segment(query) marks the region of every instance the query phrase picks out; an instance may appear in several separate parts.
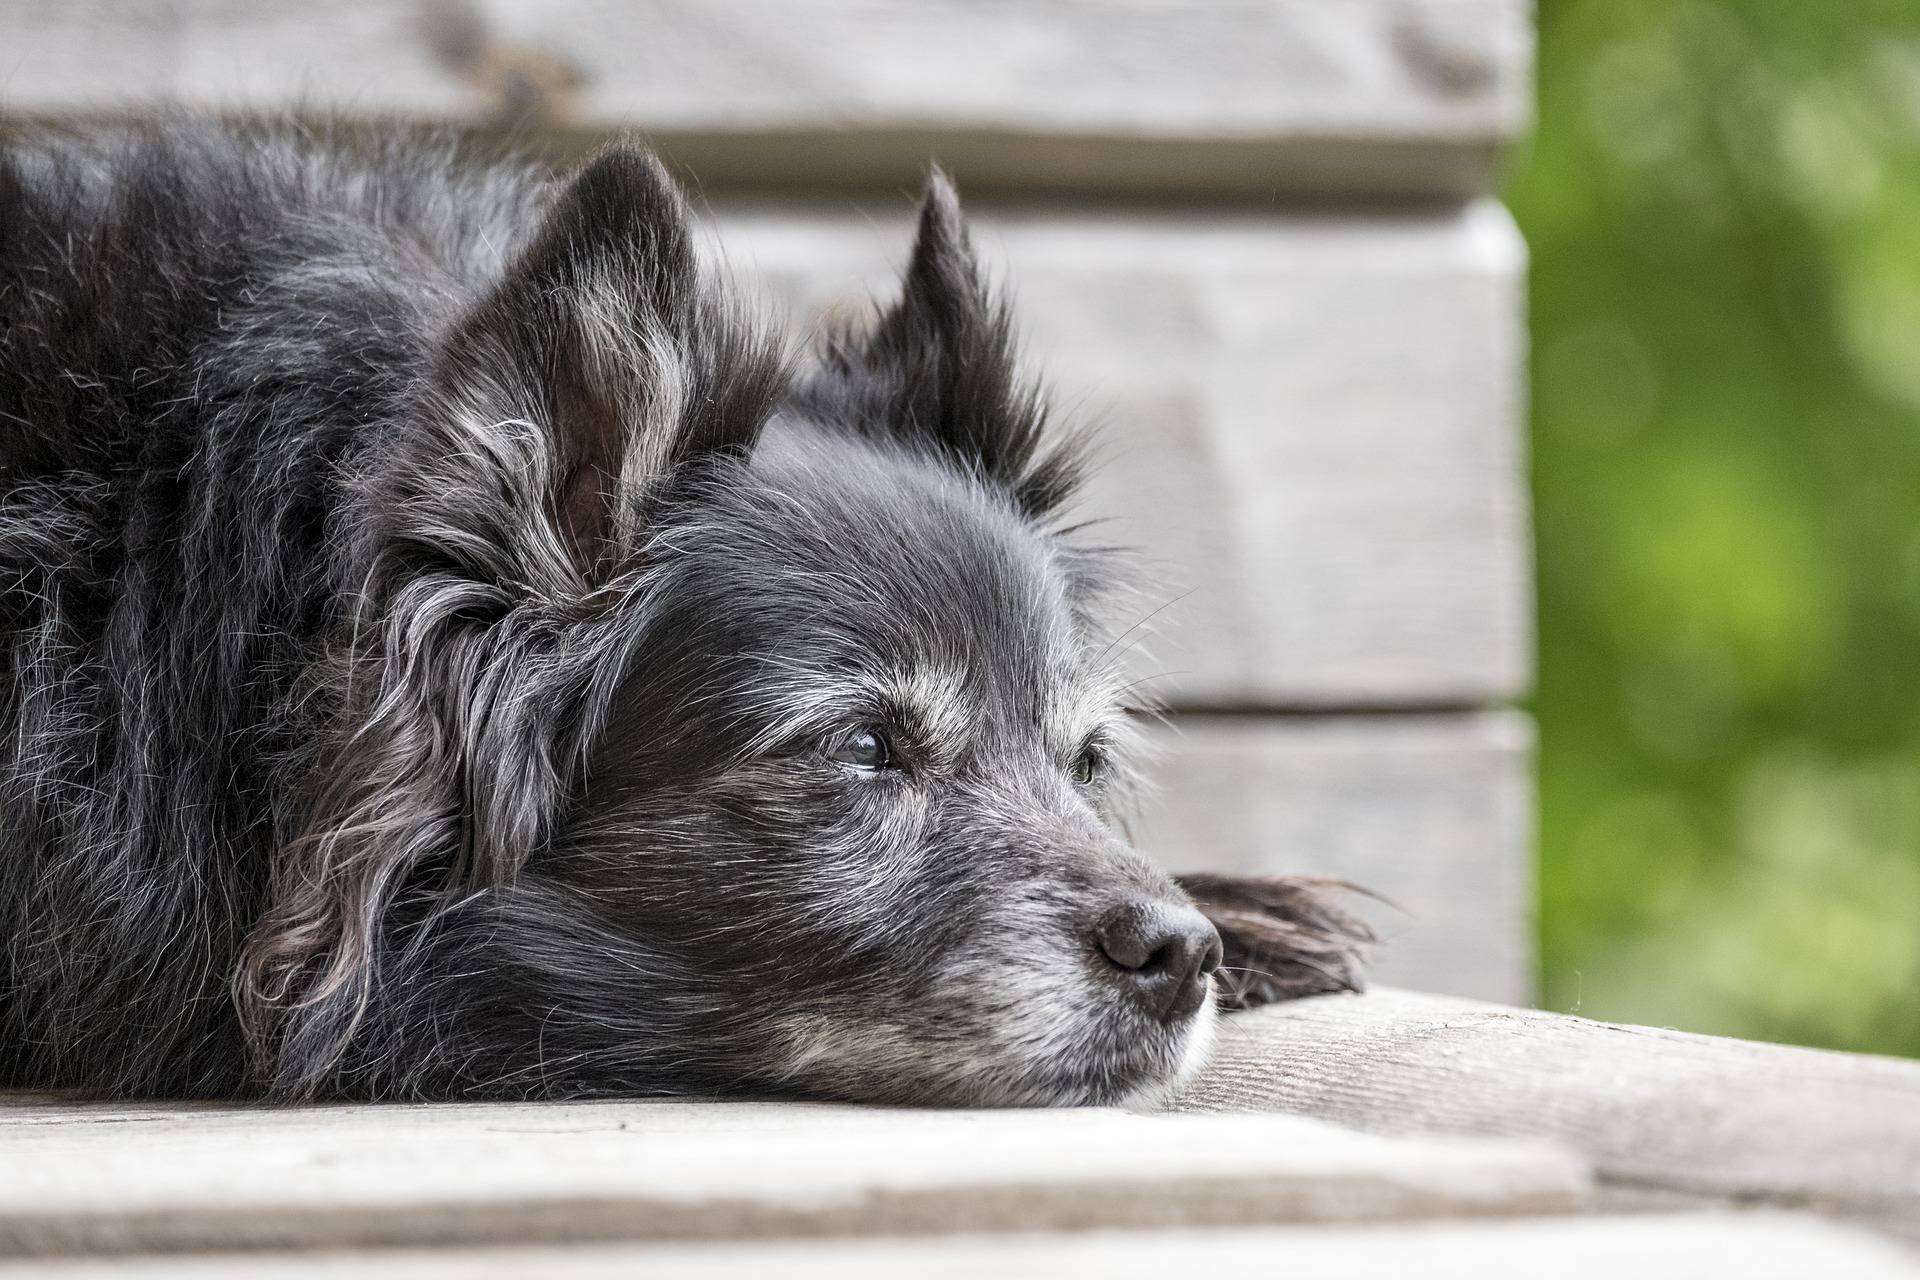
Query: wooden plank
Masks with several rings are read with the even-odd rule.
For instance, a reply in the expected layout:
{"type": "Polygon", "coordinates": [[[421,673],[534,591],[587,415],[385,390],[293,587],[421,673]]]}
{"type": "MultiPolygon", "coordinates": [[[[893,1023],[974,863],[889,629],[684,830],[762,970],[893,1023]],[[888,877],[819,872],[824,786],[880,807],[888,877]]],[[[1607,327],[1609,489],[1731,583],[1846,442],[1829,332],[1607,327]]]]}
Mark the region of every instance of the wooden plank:
{"type": "Polygon", "coordinates": [[[1468,193],[1491,187],[1501,147],[1527,117],[1531,38],[1528,0],[993,0],[650,0],[340,0],[322,7],[286,0],[199,0],[159,6],[99,0],[0,2],[0,99],[10,111],[47,117],[123,112],[164,99],[231,111],[302,105],[363,116],[528,124],[588,131],[640,127],[712,182],[891,185],[908,179],[937,151],[972,184],[1025,188],[1272,192],[1278,189],[1468,193]]]}
{"type": "Polygon", "coordinates": [[[1920,1239],[1920,1062],[1739,1041],[1393,991],[1315,999],[1227,1019],[1214,1063],[1177,1104],[1189,1110],[1299,1112],[1379,1133],[1441,1132],[1545,1137],[1588,1154],[1611,1196],[1629,1203],[1725,1203],[1803,1208],[1849,1217],[1920,1239]]]}
{"type": "Polygon", "coordinates": [[[1524,1003],[1533,992],[1530,722],[1518,713],[1482,713],[1458,716],[1285,718],[1180,716],[1157,738],[1156,794],[1148,797],[1133,828],[1141,847],[1175,871],[1331,874],[1391,898],[1397,907],[1355,903],[1383,934],[1374,973],[1382,983],[1524,1003]]]}
{"type": "Polygon", "coordinates": [[[1112,1111],[934,1112],[793,1104],[668,1102],[305,1108],[88,1106],[27,1100],[0,1107],[0,1255],[197,1249],[696,1239],[1365,1220],[1425,1216],[1553,1212],[1578,1206],[1586,1192],[1585,1166],[1546,1144],[1378,1139],[1288,1117],[1166,1117],[1112,1111]]]}
{"type": "Polygon", "coordinates": [[[364,1280],[513,1280],[536,1275],[554,1280],[619,1275],[716,1279],[780,1276],[796,1280],[912,1277],[927,1280],[995,1275],[1099,1278],[1130,1275],[1205,1276],[1311,1276],[1327,1280],[1369,1280],[1417,1276],[1427,1280],[1485,1280],[1489,1277],[1549,1275],[1566,1280],[1695,1280],[1708,1275],[1750,1280],[1800,1280],[1812,1276],[1843,1276],[1851,1280],[1916,1280],[1920,1262],[1898,1245],[1869,1233],[1808,1217],[1765,1212],[1588,1217],[1284,1229],[1044,1234],[939,1239],[784,1241],[772,1244],[629,1246],[239,1255],[50,1262],[8,1273],[22,1280],[127,1280],[190,1277],[280,1280],[349,1273],[364,1280]]]}
{"type": "MultiPolygon", "coordinates": [[[[1173,705],[1213,707],[1409,706],[1501,700],[1525,690],[1531,669],[1529,566],[1519,414],[1524,249],[1503,209],[1485,204],[1431,215],[1328,216],[974,211],[984,254],[1011,280],[1029,349],[1071,416],[1102,421],[1108,462],[1084,505],[1105,538],[1144,549],[1141,671],[1173,705]]],[[[803,318],[845,312],[890,295],[910,238],[904,200],[868,215],[843,205],[802,212],[721,205],[720,237],[730,264],[803,318]]]]}

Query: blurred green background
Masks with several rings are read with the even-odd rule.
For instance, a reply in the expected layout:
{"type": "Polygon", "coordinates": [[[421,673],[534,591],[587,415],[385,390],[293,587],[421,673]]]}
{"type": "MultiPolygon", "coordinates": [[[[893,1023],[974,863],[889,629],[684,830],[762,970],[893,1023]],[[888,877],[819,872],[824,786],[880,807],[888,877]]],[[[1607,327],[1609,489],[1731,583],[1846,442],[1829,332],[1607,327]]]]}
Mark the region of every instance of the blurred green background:
{"type": "Polygon", "coordinates": [[[1541,0],[1538,135],[1513,172],[1508,196],[1532,247],[1533,433],[1540,595],[1543,994],[1552,1008],[1722,1033],[1920,1055],[1920,0],[1541,0]]]}

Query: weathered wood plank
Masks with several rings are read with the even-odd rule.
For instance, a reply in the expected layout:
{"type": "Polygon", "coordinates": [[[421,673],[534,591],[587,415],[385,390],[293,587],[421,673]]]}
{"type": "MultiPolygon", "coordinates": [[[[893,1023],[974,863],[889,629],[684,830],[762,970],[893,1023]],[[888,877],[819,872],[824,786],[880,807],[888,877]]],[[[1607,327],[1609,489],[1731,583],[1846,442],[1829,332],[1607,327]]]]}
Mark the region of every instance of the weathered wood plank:
{"type": "Polygon", "coordinates": [[[159,6],[97,0],[0,2],[0,102],[10,111],[48,116],[122,111],[164,99],[224,110],[305,106],[445,121],[528,121],[577,129],[644,128],[708,180],[886,186],[908,179],[935,150],[977,186],[1271,192],[1277,189],[1472,192],[1490,187],[1501,145],[1519,131],[1528,109],[1531,38],[1528,0],[1048,0],[871,2],[847,0],[339,0],[323,7],[287,0],[202,0],[159,6]]]}
{"type": "Polygon", "coordinates": [[[1424,717],[1176,717],[1158,740],[1157,788],[1134,827],[1141,846],[1174,871],[1329,874],[1343,877],[1391,899],[1395,908],[1356,902],[1383,935],[1375,974],[1384,983],[1524,1003],[1533,993],[1530,723],[1516,712],[1424,717]]]}
{"type": "Polygon", "coordinates": [[[1916,1280],[1920,1265],[1908,1251],[1869,1233],[1808,1217],[1766,1213],[1716,1213],[1241,1230],[1036,1234],[927,1240],[795,1241],[742,1245],[587,1246],[572,1248],[422,1250],[308,1255],[258,1254],[49,1262],[8,1273],[22,1280],[124,1280],[190,1277],[282,1280],[346,1272],[365,1280],[511,1280],[536,1275],[554,1280],[621,1275],[717,1279],[780,1276],[792,1280],[914,1277],[919,1280],[988,1276],[1112,1277],[1122,1275],[1217,1276],[1310,1276],[1328,1280],[1421,1277],[1425,1280],[1485,1280],[1489,1277],[1549,1275],[1565,1280],[1695,1280],[1710,1275],[1748,1280],[1800,1280],[1813,1276],[1843,1276],[1850,1280],[1916,1280]]]}
{"type": "Polygon", "coordinates": [[[1545,1137],[1588,1154],[1611,1196],[1629,1203],[1725,1203],[1816,1209],[1920,1237],[1920,1062],[1746,1042],[1391,991],[1316,999],[1228,1018],[1214,1063],[1176,1104],[1191,1111],[1293,1111],[1380,1133],[1442,1132],[1545,1137]]]}
{"type": "Polygon", "coordinates": [[[766,1236],[1213,1225],[1562,1211],[1579,1205],[1588,1186],[1584,1166],[1546,1144],[1378,1139],[1288,1117],[1165,1117],[1111,1111],[935,1112],[780,1104],[639,1103],[291,1108],[83,1107],[28,1101],[0,1108],[0,1255],[233,1248],[714,1239],[766,1236]]]}
{"type": "MultiPolygon", "coordinates": [[[[1524,249],[1504,211],[1489,204],[1428,216],[1309,216],[1017,213],[974,208],[984,253],[1009,276],[1034,362],[1049,374],[1060,404],[1104,423],[1107,463],[1084,509],[1108,520],[1100,536],[1142,548],[1143,612],[1154,611],[1141,669],[1175,706],[1445,705],[1506,698],[1524,690],[1530,677],[1529,565],[1518,411],[1524,249]]],[[[804,317],[844,311],[890,295],[910,238],[904,200],[872,219],[843,207],[813,213],[721,207],[720,233],[730,264],[804,317]]]]}

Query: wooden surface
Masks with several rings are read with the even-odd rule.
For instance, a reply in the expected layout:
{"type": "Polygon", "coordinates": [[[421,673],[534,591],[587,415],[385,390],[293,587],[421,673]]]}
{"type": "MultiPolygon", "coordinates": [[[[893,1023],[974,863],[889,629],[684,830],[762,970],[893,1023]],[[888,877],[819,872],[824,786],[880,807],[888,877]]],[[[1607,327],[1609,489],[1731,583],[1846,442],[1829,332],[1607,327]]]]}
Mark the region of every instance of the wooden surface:
{"type": "Polygon", "coordinates": [[[762,1245],[629,1245],[308,1254],[257,1254],[27,1263],[8,1276],[67,1280],[204,1277],[208,1280],[274,1280],[346,1273],[369,1280],[515,1280],[533,1275],[557,1280],[618,1275],[757,1280],[775,1276],[800,1280],[869,1277],[922,1280],[988,1276],[1038,1276],[1111,1280],[1116,1276],[1313,1277],[1317,1280],[1456,1280],[1543,1276],[1564,1280],[1699,1280],[1708,1277],[1772,1280],[1843,1277],[1847,1280],[1915,1280],[1920,1271],[1915,1255],[1882,1238],[1816,1219],[1771,1213],[1716,1213],[1241,1230],[1089,1233],[1075,1236],[1017,1235],[928,1239],[786,1241],[762,1245]]]}
{"type": "Polygon", "coordinates": [[[1620,1026],[1467,1001],[1387,991],[1298,1002],[1226,1020],[1215,1059],[1164,1115],[1111,1111],[921,1111],[765,1102],[666,1102],[275,1108],[88,1102],[0,1095],[0,1265],[28,1275],[303,1276],[333,1268],[386,1277],[546,1275],[1107,1275],[1164,1269],[1185,1274],[1355,1276],[1917,1276],[1920,1255],[1894,1240],[1920,1236],[1920,1064],[1620,1026]]]}
{"type": "Polygon", "coordinates": [[[936,1112],[758,1103],[624,1103],[267,1109],[92,1106],[18,1100],[0,1106],[0,1255],[233,1248],[713,1239],[771,1236],[1218,1225],[1566,1211],[1581,1204],[1589,1188],[1585,1165],[1546,1144],[1456,1140],[1384,1140],[1289,1117],[1139,1116],[1116,1111],[936,1112]]]}
{"type": "Polygon", "coordinates": [[[1373,973],[1379,983],[1524,1003],[1533,997],[1532,882],[1527,854],[1532,832],[1530,721],[1515,712],[1460,716],[1257,717],[1179,716],[1154,741],[1163,749],[1154,772],[1159,787],[1133,828],[1141,848],[1176,871],[1337,874],[1393,900],[1395,908],[1356,899],[1355,905],[1383,935],[1373,973]]]}
{"type": "Polygon", "coordinates": [[[100,115],[165,99],[220,109],[281,108],[293,103],[351,114],[463,122],[527,122],[573,130],[643,129],[710,182],[890,186],[907,180],[938,152],[970,183],[1015,188],[1271,194],[1275,190],[1464,194],[1491,186],[1499,151],[1526,120],[1531,49],[1528,0],[864,0],[344,0],[319,7],[294,0],[208,0],[164,5],[102,0],[0,2],[0,103],[13,112],[47,116],[100,115]]]}
{"type": "Polygon", "coordinates": [[[1145,846],[1175,868],[1331,872],[1390,895],[1377,973],[1387,982],[1522,1002],[1532,995],[1529,781],[1525,722],[1476,712],[1523,696],[1531,682],[1530,573],[1521,430],[1524,247],[1505,212],[1489,200],[1500,150],[1525,125],[1531,57],[1529,0],[522,0],[186,0],[162,5],[103,0],[0,0],[0,123],[115,118],[169,101],[238,113],[291,109],[361,121],[436,121],[496,130],[562,155],[623,129],[640,129],[693,171],[716,211],[730,261],[806,322],[888,294],[907,247],[909,202],[931,157],[956,171],[989,262],[1013,285],[1029,352],[1069,417],[1105,423],[1105,463],[1085,506],[1114,541],[1139,546],[1144,627],[1125,641],[1139,676],[1178,709],[1181,730],[1139,827],[1145,846]]]}
{"type": "Polygon", "coordinates": [[[1565,1016],[1392,991],[1326,998],[1279,1006],[1226,1020],[1214,1063],[1180,1100],[1184,1110],[1295,1112],[1383,1134],[1438,1132],[1547,1138],[1587,1155],[1611,1200],[1635,1204],[1721,1203],[1813,1209],[1920,1237],[1920,1062],[1835,1053],[1595,1022],[1565,1016]]]}
{"type": "Polygon", "coordinates": [[[505,1280],[536,1276],[560,1280],[617,1275],[714,1278],[946,1278],[1026,1275],[1101,1280],[1133,1275],[1314,1277],[1321,1280],[1485,1280],[1490,1277],[1550,1276],[1565,1280],[1699,1280],[1703,1277],[1785,1280],[1832,1276],[1855,1280],[1915,1280],[1920,1271],[1915,1255],[1882,1238],[1823,1221],[1790,1215],[1724,1213],[1595,1217],[1251,1230],[1086,1233],[1078,1236],[1015,1235],[929,1239],[783,1241],[777,1244],[611,1245],[286,1254],[280,1253],[25,1262],[4,1272],[14,1280],[69,1280],[204,1277],[208,1280],[274,1280],[346,1273],[369,1280],[505,1280]]]}
{"type": "MultiPolygon", "coordinates": [[[[1449,215],[1297,216],[973,212],[983,254],[1012,284],[1026,346],[1070,416],[1101,423],[1104,465],[1083,508],[1104,521],[1099,536],[1143,550],[1141,614],[1154,614],[1134,661],[1156,692],[1178,706],[1287,707],[1449,705],[1513,697],[1529,684],[1531,643],[1527,535],[1518,429],[1523,248],[1503,210],[1483,203],[1449,215]]],[[[751,211],[723,203],[719,238],[734,272],[765,287],[804,321],[853,310],[891,294],[910,239],[907,200],[880,206],[751,211]]]]}

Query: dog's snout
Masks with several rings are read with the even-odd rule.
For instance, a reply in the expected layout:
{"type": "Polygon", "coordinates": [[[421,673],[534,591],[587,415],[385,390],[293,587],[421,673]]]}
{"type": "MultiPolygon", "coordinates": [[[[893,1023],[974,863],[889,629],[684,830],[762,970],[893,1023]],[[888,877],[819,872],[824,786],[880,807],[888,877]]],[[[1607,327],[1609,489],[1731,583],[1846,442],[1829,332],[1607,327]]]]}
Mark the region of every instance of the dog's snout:
{"type": "Polygon", "coordinates": [[[1102,955],[1118,970],[1131,995],[1147,1013],[1167,1022],[1194,1013],[1206,998],[1208,978],[1222,962],[1222,943],[1213,925],[1191,904],[1135,899],[1104,915],[1095,929],[1095,940],[1102,955]]]}

